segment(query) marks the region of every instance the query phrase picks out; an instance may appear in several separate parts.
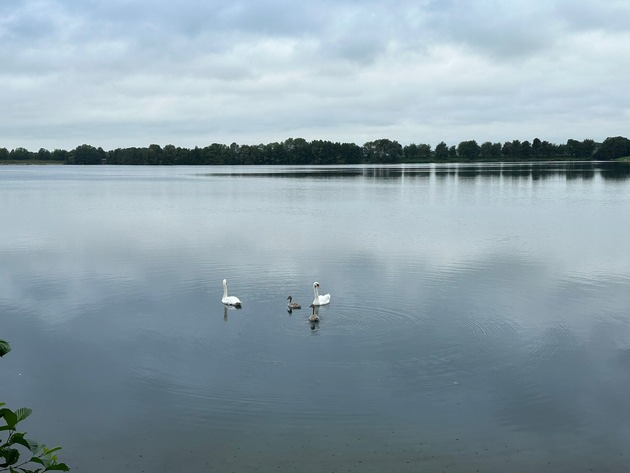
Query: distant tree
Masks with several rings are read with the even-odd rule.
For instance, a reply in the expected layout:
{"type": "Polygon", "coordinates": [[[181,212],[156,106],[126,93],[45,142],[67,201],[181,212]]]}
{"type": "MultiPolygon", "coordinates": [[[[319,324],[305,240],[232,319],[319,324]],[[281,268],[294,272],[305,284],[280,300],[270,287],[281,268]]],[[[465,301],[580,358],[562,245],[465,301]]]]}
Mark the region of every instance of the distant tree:
{"type": "Polygon", "coordinates": [[[431,161],[432,157],[431,146],[427,144],[411,144],[404,147],[403,148],[404,161],[413,163],[414,162],[427,162],[431,161]]]}
{"type": "Polygon", "coordinates": [[[479,155],[479,159],[488,161],[493,159],[493,145],[491,142],[487,141],[488,142],[485,142],[480,145],[479,155]]]}
{"type": "Polygon", "coordinates": [[[608,138],[600,146],[590,139],[581,141],[569,139],[566,144],[555,144],[535,138],[532,142],[515,140],[499,143],[484,142],[480,147],[475,140],[463,141],[457,146],[449,146],[442,141],[433,150],[429,144],[411,144],[403,147],[398,142],[387,139],[374,140],[361,146],[351,143],[344,143],[316,140],[309,142],[302,138],[290,138],[280,143],[249,145],[240,145],[236,143],[229,145],[214,143],[206,147],[189,149],[167,145],[163,148],[156,144],[141,148],[119,148],[105,152],[103,149],[84,144],[71,151],[55,149],[52,153],[42,147],[36,154],[20,147],[9,151],[5,148],[0,148],[0,161],[14,160],[25,161],[36,159],[61,161],[67,164],[100,164],[104,162],[109,164],[132,165],[144,164],[153,165],[240,165],[293,164],[302,165],[378,163],[387,164],[413,162],[475,161],[480,159],[485,161],[548,160],[571,159],[587,160],[594,159],[608,160],[630,155],[630,140],[621,136],[608,138]]]}
{"type": "Polygon", "coordinates": [[[507,161],[514,161],[519,159],[520,151],[520,141],[516,140],[510,142],[508,141],[503,144],[502,151],[503,158],[507,161]]]}
{"type": "Polygon", "coordinates": [[[534,159],[540,159],[542,155],[542,143],[540,139],[538,138],[534,138],[532,142],[531,148],[531,157],[534,159]]]}
{"type": "Polygon", "coordinates": [[[363,160],[363,153],[362,148],[354,143],[342,143],[340,146],[340,153],[341,159],[343,164],[360,164],[363,160]]]}
{"type": "Polygon", "coordinates": [[[580,149],[580,159],[587,160],[592,159],[595,152],[596,146],[595,141],[591,139],[586,139],[582,141],[580,149]]]}
{"type": "Polygon", "coordinates": [[[151,144],[148,148],[146,152],[146,164],[153,165],[157,165],[162,164],[162,149],[159,145],[155,144],[151,144]]]}
{"type": "Polygon", "coordinates": [[[191,165],[197,165],[202,164],[202,150],[196,145],[194,149],[188,150],[186,159],[183,160],[182,164],[191,165]]]}
{"type": "Polygon", "coordinates": [[[347,162],[347,156],[342,155],[342,145],[339,143],[334,143],[329,141],[315,140],[310,142],[311,154],[312,163],[329,164],[354,164],[356,163],[354,159],[350,158],[351,162],[347,162]]]}
{"type": "Polygon", "coordinates": [[[488,141],[483,143],[480,147],[479,154],[479,159],[486,161],[500,161],[502,158],[502,147],[501,143],[493,143],[488,141]]]}
{"type": "Polygon", "coordinates": [[[431,145],[429,144],[419,144],[418,147],[420,161],[424,161],[427,162],[431,161],[432,157],[432,152],[431,145]]]}
{"type": "Polygon", "coordinates": [[[522,152],[522,144],[520,140],[513,140],[511,149],[513,158],[511,159],[516,160],[521,160],[523,159],[522,152]]]}
{"type": "Polygon", "coordinates": [[[234,142],[229,145],[229,148],[226,153],[226,163],[224,164],[233,165],[240,164],[240,146],[234,142]]]}
{"type": "Polygon", "coordinates": [[[568,154],[570,158],[578,160],[591,160],[595,151],[595,144],[593,140],[587,139],[581,142],[573,139],[569,139],[566,144],[566,149],[568,154]]]}
{"type": "Polygon", "coordinates": [[[270,164],[283,164],[287,159],[287,152],[285,148],[283,143],[274,142],[268,144],[264,147],[267,160],[270,164]]]}
{"type": "Polygon", "coordinates": [[[381,139],[369,142],[368,142],[363,145],[364,154],[366,161],[372,163],[387,164],[398,163],[403,160],[403,148],[398,142],[387,139],[381,139]]]}
{"type": "Polygon", "coordinates": [[[546,160],[559,159],[560,152],[557,146],[547,141],[542,141],[540,149],[540,158],[546,160]]]}
{"type": "Polygon", "coordinates": [[[9,158],[11,160],[16,160],[21,161],[30,160],[34,158],[34,153],[32,153],[28,150],[27,149],[22,147],[19,147],[12,150],[11,150],[9,158]]]}
{"type": "Polygon", "coordinates": [[[66,150],[60,149],[54,149],[51,154],[51,158],[56,161],[60,161],[66,163],[68,162],[70,157],[70,153],[66,150]]]}
{"type": "Polygon", "coordinates": [[[466,161],[478,161],[480,154],[480,147],[474,139],[469,141],[464,141],[460,142],[457,148],[457,154],[460,159],[466,161]]]}
{"type": "Polygon", "coordinates": [[[304,165],[305,164],[323,164],[322,162],[314,162],[311,147],[305,139],[301,138],[290,138],[284,141],[284,145],[288,159],[288,164],[304,165]]]}
{"type": "Polygon", "coordinates": [[[147,158],[146,153],[146,148],[129,147],[121,150],[121,154],[123,163],[129,165],[142,165],[147,164],[146,161],[147,158]]]}
{"type": "Polygon", "coordinates": [[[526,140],[521,143],[520,151],[520,155],[519,159],[523,160],[527,160],[526,161],[531,159],[532,151],[532,147],[530,142],[526,140]]]}
{"type": "Polygon", "coordinates": [[[418,146],[415,144],[411,144],[403,147],[403,153],[404,161],[410,163],[419,161],[418,154],[418,146]]]}
{"type": "Polygon", "coordinates": [[[492,144],[492,159],[496,161],[500,161],[502,157],[502,147],[501,143],[497,142],[492,144]]]}
{"type": "Polygon", "coordinates": [[[46,149],[44,148],[40,148],[37,154],[37,159],[43,161],[47,161],[51,159],[52,157],[52,153],[46,149]]]}
{"type": "Polygon", "coordinates": [[[74,149],[70,154],[69,164],[83,164],[81,165],[90,164],[101,164],[106,158],[106,154],[102,148],[95,148],[94,146],[83,144],[74,149]]]}
{"type": "Polygon", "coordinates": [[[449,149],[447,145],[444,141],[443,141],[436,145],[436,146],[434,154],[435,159],[440,162],[445,161],[447,161],[449,156],[449,149]]]}
{"type": "Polygon", "coordinates": [[[609,137],[605,139],[595,154],[594,158],[597,160],[610,160],[630,156],[630,140],[624,137],[619,136],[615,137],[609,137]]]}

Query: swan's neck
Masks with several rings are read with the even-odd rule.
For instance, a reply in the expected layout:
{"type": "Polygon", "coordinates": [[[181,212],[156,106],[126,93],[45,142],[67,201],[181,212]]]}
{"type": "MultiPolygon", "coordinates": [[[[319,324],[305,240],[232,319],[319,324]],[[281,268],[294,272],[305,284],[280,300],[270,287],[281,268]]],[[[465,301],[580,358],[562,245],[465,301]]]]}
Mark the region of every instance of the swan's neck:
{"type": "Polygon", "coordinates": [[[227,288],[227,284],[225,283],[223,283],[223,298],[226,298],[228,294],[227,288]]]}
{"type": "Polygon", "coordinates": [[[319,295],[318,291],[317,286],[314,285],[313,287],[315,299],[316,299],[320,296],[319,295]]]}

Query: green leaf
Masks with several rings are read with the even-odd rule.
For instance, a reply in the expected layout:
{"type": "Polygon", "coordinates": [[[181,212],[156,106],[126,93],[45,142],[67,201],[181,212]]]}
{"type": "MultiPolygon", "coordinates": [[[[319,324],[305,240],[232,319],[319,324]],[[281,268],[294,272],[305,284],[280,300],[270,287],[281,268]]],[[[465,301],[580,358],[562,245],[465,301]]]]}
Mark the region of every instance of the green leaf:
{"type": "Polygon", "coordinates": [[[44,471],[69,471],[69,467],[65,464],[63,463],[59,463],[50,466],[45,469],[44,471]]]}
{"type": "Polygon", "coordinates": [[[16,463],[19,459],[19,450],[12,448],[8,448],[0,448],[0,457],[5,459],[5,463],[0,463],[0,467],[7,467],[16,463]]]}
{"type": "Polygon", "coordinates": [[[44,447],[43,450],[46,455],[49,455],[55,452],[56,451],[61,450],[61,447],[55,447],[51,449],[44,447]]]}
{"type": "Polygon", "coordinates": [[[17,422],[19,422],[25,419],[31,415],[32,413],[32,409],[28,408],[20,408],[15,411],[15,413],[17,417],[17,422]]]}
{"type": "Polygon", "coordinates": [[[10,438],[7,445],[11,445],[18,444],[23,446],[30,450],[31,446],[28,441],[24,438],[25,433],[14,433],[10,438]]]}
{"type": "Polygon", "coordinates": [[[18,418],[16,414],[11,410],[7,408],[2,408],[4,409],[0,409],[0,418],[4,418],[7,426],[8,426],[10,430],[14,430],[15,426],[18,422],[18,418]]]}
{"type": "Polygon", "coordinates": [[[4,340],[0,340],[0,357],[1,357],[5,355],[11,351],[11,347],[10,347],[9,343],[4,340]]]}

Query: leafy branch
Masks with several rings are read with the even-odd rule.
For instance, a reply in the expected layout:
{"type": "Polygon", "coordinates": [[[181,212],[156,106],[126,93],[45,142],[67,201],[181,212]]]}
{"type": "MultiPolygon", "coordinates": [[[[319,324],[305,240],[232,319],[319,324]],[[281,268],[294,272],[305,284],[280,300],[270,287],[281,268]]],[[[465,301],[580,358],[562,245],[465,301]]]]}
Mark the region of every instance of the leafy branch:
{"type": "MultiPolygon", "coordinates": [[[[7,408],[5,403],[0,402],[0,418],[5,424],[0,426],[0,472],[21,473],[42,473],[50,471],[69,471],[69,467],[64,463],[59,463],[56,453],[61,447],[48,448],[44,445],[26,437],[26,432],[18,431],[18,424],[30,416],[33,411],[29,408],[21,408],[14,410],[7,408]]],[[[0,340],[0,358],[5,355],[12,349],[7,341],[0,340]]]]}

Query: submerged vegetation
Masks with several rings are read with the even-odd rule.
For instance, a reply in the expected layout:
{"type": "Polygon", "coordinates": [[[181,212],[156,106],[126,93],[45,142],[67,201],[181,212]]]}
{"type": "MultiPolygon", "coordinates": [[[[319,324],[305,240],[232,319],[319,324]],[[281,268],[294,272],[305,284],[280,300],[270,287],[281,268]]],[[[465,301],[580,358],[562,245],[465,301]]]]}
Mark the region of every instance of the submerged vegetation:
{"type": "Polygon", "coordinates": [[[486,142],[479,144],[474,140],[460,142],[457,146],[441,142],[433,148],[427,144],[402,145],[396,141],[385,139],[368,142],[363,145],[316,140],[308,142],[301,138],[290,138],[281,143],[277,142],[257,145],[219,144],[215,143],[202,148],[181,148],[170,144],[163,147],[155,144],[142,148],[119,148],[107,151],[84,143],[73,150],[56,149],[51,151],[42,148],[36,153],[20,147],[10,150],[0,147],[0,163],[41,164],[106,164],[129,165],[322,165],[345,164],[382,164],[448,162],[587,160],[608,161],[630,156],[630,140],[624,137],[608,137],[601,144],[589,139],[581,141],[569,139],[566,144],[555,144],[535,138],[532,142],[516,140],[499,143],[486,142]]]}

